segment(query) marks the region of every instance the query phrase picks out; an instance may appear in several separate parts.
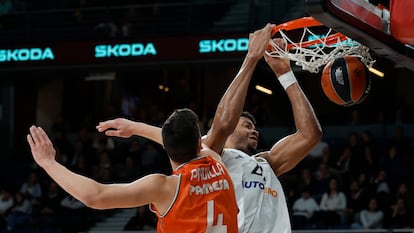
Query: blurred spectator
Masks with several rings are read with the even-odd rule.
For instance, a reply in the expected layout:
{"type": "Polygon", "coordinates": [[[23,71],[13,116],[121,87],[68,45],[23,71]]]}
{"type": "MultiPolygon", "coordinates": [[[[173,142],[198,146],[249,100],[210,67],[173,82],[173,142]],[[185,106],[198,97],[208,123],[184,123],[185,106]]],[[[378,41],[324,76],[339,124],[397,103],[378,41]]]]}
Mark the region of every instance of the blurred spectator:
{"type": "Polygon", "coordinates": [[[301,169],[301,175],[298,180],[299,180],[298,184],[296,186],[296,193],[301,194],[304,190],[308,190],[310,193],[314,193],[318,190],[316,190],[314,177],[313,177],[310,169],[306,168],[305,167],[302,171],[301,169]]]}
{"type": "Polygon", "coordinates": [[[140,168],[136,163],[134,157],[130,156],[127,156],[125,159],[124,164],[120,164],[117,169],[117,174],[116,176],[117,180],[125,182],[131,182],[139,178],[141,173],[140,168]]]}
{"type": "Polygon", "coordinates": [[[42,195],[42,189],[41,184],[38,178],[38,175],[36,171],[31,171],[28,176],[26,181],[20,186],[20,192],[25,195],[26,199],[31,201],[33,205],[34,204],[37,205],[42,195]]]}
{"type": "Polygon", "coordinates": [[[105,183],[110,183],[115,181],[115,178],[113,173],[115,172],[115,168],[112,162],[110,155],[107,151],[102,151],[97,155],[98,159],[97,163],[93,164],[92,167],[92,177],[100,182],[105,183]]]}
{"type": "Polygon", "coordinates": [[[371,190],[372,196],[376,196],[380,205],[381,210],[382,209],[386,208],[386,206],[388,206],[390,202],[390,192],[391,192],[387,179],[387,175],[386,171],[382,169],[378,172],[377,176],[373,181],[371,190]]]}
{"type": "Polygon", "coordinates": [[[352,150],[350,146],[345,146],[340,153],[338,161],[336,163],[336,167],[332,169],[335,173],[333,174],[345,177],[349,177],[350,169],[350,165],[352,157],[352,150]]]}
{"type": "Polygon", "coordinates": [[[347,142],[346,146],[350,148],[351,152],[349,160],[348,169],[349,174],[351,179],[358,177],[358,175],[366,169],[367,168],[363,167],[364,153],[360,135],[357,132],[353,131],[348,135],[347,142]]]}
{"type": "Polygon", "coordinates": [[[403,177],[408,177],[408,172],[405,165],[402,160],[401,156],[401,152],[396,145],[391,145],[388,149],[381,161],[380,163],[381,167],[385,170],[387,177],[386,176],[388,185],[389,183],[389,188],[393,191],[397,189],[397,186],[400,181],[403,177]]]}
{"type": "Polygon", "coordinates": [[[361,161],[363,164],[360,166],[362,167],[364,172],[368,172],[370,176],[375,175],[379,168],[380,153],[379,152],[381,149],[375,143],[374,145],[374,140],[373,136],[371,132],[367,130],[364,130],[361,134],[362,143],[363,157],[361,161]]]}
{"type": "Polygon", "coordinates": [[[315,195],[315,198],[319,201],[323,194],[324,193],[328,191],[329,183],[329,181],[332,177],[330,170],[327,164],[325,163],[321,163],[319,166],[318,170],[316,170],[314,174],[315,180],[315,193],[312,195],[315,195]]]}
{"type": "Polygon", "coordinates": [[[111,137],[107,137],[104,133],[100,133],[93,139],[92,148],[97,152],[95,153],[100,153],[103,151],[111,152],[115,150],[115,142],[113,138],[111,137]]]}
{"type": "Polygon", "coordinates": [[[138,114],[141,101],[139,97],[137,96],[136,96],[129,91],[125,91],[122,96],[121,103],[121,107],[122,115],[127,118],[133,120],[138,118],[138,114]]]}
{"type": "Polygon", "coordinates": [[[83,127],[79,130],[77,141],[78,141],[82,144],[82,148],[83,152],[89,155],[91,155],[95,152],[93,149],[93,140],[90,134],[89,128],[83,127]]]}
{"type": "Polygon", "coordinates": [[[357,180],[353,180],[351,183],[347,192],[345,192],[347,205],[345,212],[345,217],[346,221],[349,225],[351,222],[352,224],[355,219],[355,215],[359,213],[362,209],[364,205],[368,202],[368,194],[366,189],[360,188],[359,184],[357,180]]]}
{"type": "MultiPolygon", "coordinates": [[[[89,165],[87,160],[86,162],[86,160],[85,156],[88,156],[88,155],[84,150],[83,145],[81,141],[76,141],[74,145],[74,149],[72,153],[69,156],[69,166],[72,168],[78,165],[78,160],[82,157],[85,162],[85,163],[89,165]]],[[[89,160],[90,160],[90,154],[89,156],[89,160]]]]}
{"type": "Polygon", "coordinates": [[[382,169],[382,170],[379,171],[376,178],[373,183],[375,188],[375,192],[378,194],[379,193],[385,193],[389,194],[390,193],[390,189],[388,184],[387,175],[386,171],[382,169]]]}
{"type": "MultiPolygon", "coordinates": [[[[372,146],[364,145],[363,148],[363,157],[361,161],[361,167],[364,168],[363,170],[358,173],[365,172],[371,177],[375,175],[378,172],[379,168],[379,158],[378,154],[375,153],[376,150],[372,146]]],[[[356,173],[355,175],[360,175],[356,173]]]]}
{"type": "Polygon", "coordinates": [[[109,152],[105,150],[100,152],[99,151],[98,158],[98,163],[97,165],[100,170],[107,169],[112,169],[112,160],[109,152]]]}
{"type": "Polygon", "coordinates": [[[97,159],[95,151],[93,147],[92,148],[93,140],[92,138],[91,138],[89,130],[86,128],[81,128],[78,133],[78,135],[74,144],[74,149],[72,153],[68,156],[70,162],[70,166],[72,167],[76,165],[77,163],[78,158],[82,156],[85,158],[87,166],[91,166],[92,164],[97,163],[97,159]]]}
{"type": "Polygon", "coordinates": [[[122,166],[125,165],[125,161],[127,157],[130,157],[134,159],[135,164],[139,167],[141,163],[141,155],[143,148],[142,141],[141,143],[141,138],[137,137],[131,137],[130,139],[126,140],[118,141],[121,143],[117,143],[116,149],[112,158],[113,162],[118,165],[122,166]]]}
{"type": "Polygon", "coordinates": [[[408,209],[413,210],[414,208],[414,201],[413,199],[414,197],[412,193],[407,184],[408,183],[402,182],[398,185],[398,187],[395,193],[394,192],[393,203],[395,203],[399,199],[404,199],[406,205],[408,209]]]}
{"type": "Polygon", "coordinates": [[[373,178],[366,175],[366,173],[361,173],[357,179],[358,184],[359,188],[361,191],[366,193],[368,197],[370,195],[371,195],[370,189],[371,187],[371,183],[370,183],[373,178]]]}
{"type": "Polygon", "coordinates": [[[338,190],[338,184],[336,178],[331,178],[329,182],[329,190],[323,194],[322,198],[320,202],[320,211],[315,214],[315,218],[319,226],[323,228],[329,228],[338,226],[345,223],[345,217],[344,219],[345,209],[347,204],[346,201],[346,197],[343,192],[338,190]]]}
{"type": "Polygon", "coordinates": [[[81,155],[76,160],[76,164],[70,168],[75,172],[86,176],[91,176],[92,174],[92,170],[90,165],[88,164],[86,159],[85,156],[81,155]]]}
{"type": "Polygon", "coordinates": [[[143,175],[147,174],[156,169],[157,161],[158,160],[159,161],[160,156],[161,156],[159,151],[157,149],[153,142],[149,141],[144,144],[144,147],[140,158],[141,162],[140,166],[142,169],[143,175]]]}
{"type": "Polygon", "coordinates": [[[32,205],[30,200],[23,193],[19,192],[16,192],[14,198],[14,204],[11,208],[9,213],[6,217],[7,229],[9,231],[14,231],[17,227],[25,225],[29,223],[30,221],[31,216],[32,212],[32,205]]]}
{"type": "Polygon", "coordinates": [[[63,197],[61,191],[61,189],[55,181],[49,181],[48,186],[46,191],[40,200],[40,203],[36,210],[33,209],[34,218],[37,225],[41,227],[58,227],[58,218],[61,213],[61,208],[60,203],[63,197]]]}
{"type": "Polygon", "coordinates": [[[403,198],[399,198],[391,205],[390,216],[390,227],[393,228],[410,228],[414,226],[412,222],[413,217],[411,212],[410,211],[407,207],[404,199],[403,198]]]}
{"type": "Polygon", "coordinates": [[[319,206],[315,200],[315,199],[311,197],[311,195],[310,190],[306,189],[304,189],[301,193],[301,197],[297,199],[294,203],[292,207],[292,229],[301,229],[305,228],[306,225],[310,224],[310,220],[313,216],[314,212],[319,210],[319,206]]]}
{"type": "Polygon", "coordinates": [[[354,229],[378,229],[382,228],[384,216],[384,212],[378,209],[377,199],[373,198],[369,200],[368,208],[362,210],[356,219],[357,221],[350,226],[354,229]]]}
{"type": "Polygon", "coordinates": [[[1,188],[0,197],[0,230],[5,228],[6,227],[6,223],[5,218],[8,213],[10,209],[14,204],[14,200],[10,190],[6,188],[1,188]]]}

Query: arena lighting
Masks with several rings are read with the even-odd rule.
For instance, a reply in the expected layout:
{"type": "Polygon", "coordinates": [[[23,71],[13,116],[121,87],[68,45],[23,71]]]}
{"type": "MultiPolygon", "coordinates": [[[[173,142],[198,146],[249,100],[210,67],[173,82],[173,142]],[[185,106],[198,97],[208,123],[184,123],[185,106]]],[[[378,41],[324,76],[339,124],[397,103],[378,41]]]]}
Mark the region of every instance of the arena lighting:
{"type": "Polygon", "coordinates": [[[384,77],[384,73],[372,67],[368,68],[369,71],[374,74],[382,78],[384,77]]]}
{"type": "Polygon", "coordinates": [[[165,86],[161,84],[158,86],[159,90],[166,92],[169,92],[169,87],[167,86],[165,86]]]}
{"type": "Polygon", "coordinates": [[[271,95],[272,95],[272,90],[269,89],[259,85],[257,85],[256,84],[255,89],[266,94],[271,95]]]}

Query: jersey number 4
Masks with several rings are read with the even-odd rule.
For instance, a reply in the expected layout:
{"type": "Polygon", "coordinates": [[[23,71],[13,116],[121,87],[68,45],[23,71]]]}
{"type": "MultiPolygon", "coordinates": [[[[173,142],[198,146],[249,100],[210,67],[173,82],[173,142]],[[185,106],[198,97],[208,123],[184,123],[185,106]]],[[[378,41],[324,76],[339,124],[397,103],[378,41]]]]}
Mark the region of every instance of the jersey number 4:
{"type": "Polygon", "coordinates": [[[214,215],[214,200],[210,200],[207,204],[207,225],[206,232],[204,233],[227,233],[227,226],[225,225],[223,225],[223,214],[221,213],[220,212],[217,216],[217,224],[215,225],[213,225],[215,216],[214,215]]]}

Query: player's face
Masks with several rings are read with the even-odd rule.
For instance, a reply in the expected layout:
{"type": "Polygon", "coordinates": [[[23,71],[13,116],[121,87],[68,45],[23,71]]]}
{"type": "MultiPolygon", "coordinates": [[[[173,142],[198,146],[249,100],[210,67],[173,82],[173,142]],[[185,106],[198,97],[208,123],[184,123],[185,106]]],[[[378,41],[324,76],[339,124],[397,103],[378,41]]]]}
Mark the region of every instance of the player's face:
{"type": "Polygon", "coordinates": [[[236,149],[242,150],[243,151],[248,154],[252,154],[256,152],[258,142],[258,138],[259,134],[255,127],[255,126],[252,121],[248,118],[244,117],[240,117],[239,121],[234,131],[231,136],[234,140],[236,149]]]}

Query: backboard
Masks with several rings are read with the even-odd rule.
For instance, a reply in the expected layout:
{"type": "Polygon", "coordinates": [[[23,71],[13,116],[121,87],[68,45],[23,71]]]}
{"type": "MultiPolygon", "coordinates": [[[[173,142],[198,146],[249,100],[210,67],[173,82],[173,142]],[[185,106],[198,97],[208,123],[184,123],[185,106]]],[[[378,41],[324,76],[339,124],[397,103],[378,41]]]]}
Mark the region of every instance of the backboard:
{"type": "MultiPolygon", "coordinates": [[[[337,31],[342,33],[368,47],[376,56],[387,59],[393,62],[396,67],[404,67],[414,71],[414,45],[406,43],[406,41],[414,41],[414,35],[410,38],[401,39],[394,36],[390,28],[390,15],[397,12],[389,11],[389,6],[375,5],[367,0],[305,0],[305,8],[307,13],[325,25],[337,31]]],[[[411,15],[414,9],[408,8],[405,12],[401,12],[408,16],[411,15]]],[[[410,5],[414,5],[409,1],[413,0],[400,0],[400,2],[404,2],[410,5]]],[[[399,27],[399,32],[404,32],[404,28],[399,27]]],[[[412,28],[409,31],[411,34],[412,28]]]]}

